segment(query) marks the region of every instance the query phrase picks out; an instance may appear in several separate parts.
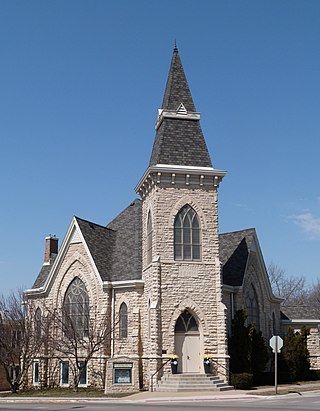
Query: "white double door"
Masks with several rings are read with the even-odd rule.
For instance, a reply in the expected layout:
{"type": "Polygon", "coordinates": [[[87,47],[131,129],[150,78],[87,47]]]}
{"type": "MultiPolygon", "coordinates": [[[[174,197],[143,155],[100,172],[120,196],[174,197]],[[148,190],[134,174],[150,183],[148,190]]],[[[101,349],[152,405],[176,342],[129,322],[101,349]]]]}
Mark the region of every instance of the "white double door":
{"type": "Polygon", "coordinates": [[[183,373],[196,373],[200,372],[200,335],[197,333],[175,333],[175,342],[176,352],[179,357],[178,366],[178,372],[183,373]]]}

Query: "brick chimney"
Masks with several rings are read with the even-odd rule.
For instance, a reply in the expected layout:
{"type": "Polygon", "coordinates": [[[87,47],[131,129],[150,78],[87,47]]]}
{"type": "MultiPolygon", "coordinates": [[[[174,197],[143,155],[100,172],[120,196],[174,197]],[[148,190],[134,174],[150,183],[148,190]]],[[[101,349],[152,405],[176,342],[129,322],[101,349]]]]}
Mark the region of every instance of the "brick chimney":
{"type": "Polygon", "coordinates": [[[54,235],[50,235],[45,238],[45,250],[44,263],[46,264],[50,264],[51,260],[51,258],[57,254],[58,252],[58,238],[54,235]]]}

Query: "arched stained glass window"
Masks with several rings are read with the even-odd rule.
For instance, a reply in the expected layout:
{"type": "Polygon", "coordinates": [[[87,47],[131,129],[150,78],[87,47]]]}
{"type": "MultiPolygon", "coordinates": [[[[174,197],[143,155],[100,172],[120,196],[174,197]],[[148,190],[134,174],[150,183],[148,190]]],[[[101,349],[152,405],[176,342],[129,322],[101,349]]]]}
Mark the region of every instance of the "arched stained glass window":
{"type": "Polygon", "coordinates": [[[65,332],[73,332],[77,333],[81,335],[88,335],[89,327],[89,299],[87,291],[84,283],[77,276],[70,284],[66,292],[64,301],[64,305],[65,325],[66,329],[65,332]]]}
{"type": "Polygon", "coordinates": [[[254,284],[251,284],[248,290],[246,299],[247,313],[248,317],[247,320],[248,324],[254,323],[257,329],[259,330],[260,325],[259,316],[259,306],[256,291],[253,285],[254,284]]]}
{"type": "Polygon", "coordinates": [[[123,302],[120,307],[119,314],[119,334],[120,338],[127,338],[128,330],[128,318],[127,307],[126,303],[123,302]]]}
{"type": "Polygon", "coordinates": [[[153,229],[151,213],[150,210],[148,214],[147,227],[147,264],[150,264],[152,261],[152,241],[153,229]]]}
{"type": "Polygon", "coordinates": [[[175,327],[175,332],[177,332],[186,333],[191,331],[196,332],[198,331],[198,325],[195,319],[192,315],[188,310],[185,310],[178,318],[175,327]]]}
{"type": "Polygon", "coordinates": [[[38,341],[41,337],[42,319],[42,315],[40,307],[38,307],[35,312],[34,321],[34,325],[35,337],[38,341]]]}
{"type": "Polygon", "coordinates": [[[196,212],[190,205],[185,205],[179,212],[175,218],[174,229],[174,256],[175,260],[192,260],[199,261],[201,258],[201,235],[200,222],[196,212]]]}

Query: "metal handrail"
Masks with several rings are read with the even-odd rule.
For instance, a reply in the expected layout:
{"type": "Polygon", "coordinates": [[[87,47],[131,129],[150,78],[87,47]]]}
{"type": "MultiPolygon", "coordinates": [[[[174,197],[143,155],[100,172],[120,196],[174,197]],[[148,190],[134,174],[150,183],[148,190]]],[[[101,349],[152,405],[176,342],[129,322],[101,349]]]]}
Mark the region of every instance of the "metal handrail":
{"type": "Polygon", "coordinates": [[[156,374],[172,359],[168,358],[166,362],[161,365],[161,367],[154,372],[151,377],[151,392],[153,392],[153,379],[156,374]]]}
{"type": "Polygon", "coordinates": [[[230,377],[229,372],[230,372],[227,367],[226,367],[218,362],[218,360],[212,359],[211,359],[211,361],[215,362],[217,365],[225,369],[226,373],[226,375],[229,379],[230,377]]]}

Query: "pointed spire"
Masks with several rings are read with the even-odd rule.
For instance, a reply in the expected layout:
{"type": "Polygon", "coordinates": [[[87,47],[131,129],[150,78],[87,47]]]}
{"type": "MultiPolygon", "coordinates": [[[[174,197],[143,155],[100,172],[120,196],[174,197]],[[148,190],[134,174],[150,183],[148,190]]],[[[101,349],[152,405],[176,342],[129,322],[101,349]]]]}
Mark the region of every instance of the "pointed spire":
{"type": "Polygon", "coordinates": [[[206,144],[200,125],[200,115],[196,111],[179,55],[178,50],[175,44],[163,101],[159,114],[156,126],[156,135],[150,161],[149,166],[160,164],[199,167],[212,167],[210,156],[206,144]]]}
{"type": "Polygon", "coordinates": [[[167,82],[164,96],[162,104],[162,109],[169,110],[177,110],[181,103],[183,104],[188,112],[196,112],[196,111],[186,78],[182,65],[176,44],[175,42],[172,59],[167,82]]]}

